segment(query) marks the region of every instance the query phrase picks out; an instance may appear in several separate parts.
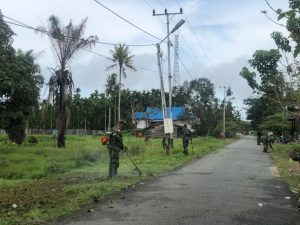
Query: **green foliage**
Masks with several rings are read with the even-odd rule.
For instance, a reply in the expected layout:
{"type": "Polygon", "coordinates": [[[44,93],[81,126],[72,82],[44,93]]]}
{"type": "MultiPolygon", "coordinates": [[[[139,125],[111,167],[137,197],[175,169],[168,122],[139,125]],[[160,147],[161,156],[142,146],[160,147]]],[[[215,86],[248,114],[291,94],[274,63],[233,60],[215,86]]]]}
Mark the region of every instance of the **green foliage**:
{"type": "Polygon", "coordinates": [[[122,89],[121,84],[122,75],[125,79],[126,77],[126,68],[128,68],[134,71],[136,71],[136,70],[133,65],[133,61],[134,55],[131,55],[131,50],[130,52],[129,47],[124,44],[119,44],[118,46],[114,46],[114,50],[110,50],[110,52],[112,56],[114,64],[113,64],[106,69],[109,70],[117,66],[118,66],[119,72],[119,79],[118,86],[119,84],[118,92],[119,90],[118,105],[118,121],[122,120],[121,119],[121,91],[122,89]]]}
{"type": "Polygon", "coordinates": [[[39,74],[39,67],[36,63],[32,51],[24,52],[19,49],[16,53],[12,46],[13,38],[13,33],[9,27],[4,22],[0,17],[0,55],[1,53],[0,62],[0,127],[4,128],[9,136],[10,140],[18,144],[22,143],[25,137],[25,122],[29,117],[32,112],[32,108],[38,104],[39,92],[43,82],[43,78],[39,74]]]}
{"type": "Polygon", "coordinates": [[[243,66],[241,73],[240,71],[240,76],[247,80],[248,84],[253,90],[258,89],[259,86],[258,85],[256,81],[256,73],[254,72],[250,72],[248,68],[244,67],[243,66]]]}
{"type": "Polygon", "coordinates": [[[273,32],[271,35],[271,36],[275,42],[275,43],[279,49],[285,52],[291,52],[291,50],[290,41],[279,32],[273,32]]]}
{"type": "Polygon", "coordinates": [[[291,190],[295,191],[299,193],[300,193],[300,172],[299,163],[297,162],[292,161],[289,157],[289,152],[293,149],[299,149],[300,145],[298,144],[288,144],[286,145],[275,145],[273,146],[273,150],[271,152],[272,156],[276,163],[276,165],[279,169],[279,171],[281,178],[285,180],[289,185],[291,190]]]}
{"type": "Polygon", "coordinates": [[[284,117],[285,116],[281,113],[276,113],[276,114],[268,116],[264,119],[260,127],[263,130],[271,130],[277,135],[283,135],[281,134],[285,131],[288,131],[290,128],[290,126],[288,122],[284,117]]]}
{"type": "Polygon", "coordinates": [[[253,129],[257,129],[258,125],[263,121],[264,116],[267,111],[266,105],[263,100],[265,100],[262,98],[248,98],[244,100],[244,104],[248,106],[247,113],[247,119],[251,121],[251,126],[252,124],[253,129]]]}
{"type": "MultiPolygon", "coordinates": [[[[253,58],[249,61],[251,66],[258,71],[258,78],[254,72],[250,72],[247,68],[243,68],[240,74],[242,77],[246,79],[249,85],[254,91],[261,95],[255,100],[247,100],[248,106],[250,107],[248,111],[248,118],[253,120],[252,122],[255,128],[264,119],[269,122],[263,126],[273,126],[267,117],[279,113],[284,114],[287,107],[299,106],[300,100],[298,92],[299,92],[299,83],[300,79],[299,72],[299,61],[297,57],[300,51],[300,16],[299,18],[300,5],[298,0],[289,0],[289,9],[285,11],[281,9],[275,10],[268,1],[267,4],[278,16],[277,20],[279,21],[284,18],[286,22],[286,26],[283,24],[279,24],[287,28],[288,34],[288,38],[279,32],[273,32],[271,35],[278,49],[262,50],[258,50],[253,54],[253,58]],[[259,106],[252,103],[257,102],[259,106]]],[[[261,13],[268,14],[265,10],[261,13]]],[[[269,16],[266,17],[274,22],[269,16]]]]}
{"type": "Polygon", "coordinates": [[[34,136],[30,136],[28,139],[28,143],[33,144],[37,144],[38,143],[38,139],[34,136]]]}

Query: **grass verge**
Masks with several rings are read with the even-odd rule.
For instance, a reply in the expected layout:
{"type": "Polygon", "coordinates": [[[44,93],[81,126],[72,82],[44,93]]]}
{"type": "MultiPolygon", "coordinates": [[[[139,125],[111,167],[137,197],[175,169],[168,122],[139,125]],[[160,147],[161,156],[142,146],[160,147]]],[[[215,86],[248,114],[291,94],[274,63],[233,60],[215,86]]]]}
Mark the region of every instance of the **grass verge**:
{"type": "Polygon", "coordinates": [[[174,139],[174,148],[167,157],[161,146],[161,139],[152,139],[146,144],[143,139],[126,136],[123,141],[129,149],[129,153],[144,174],[139,177],[133,166],[125,154],[121,154],[120,161],[119,178],[111,180],[107,180],[108,166],[108,154],[106,146],[100,145],[98,136],[67,136],[66,149],[56,149],[55,144],[55,139],[49,136],[36,136],[38,140],[37,144],[26,143],[20,146],[9,144],[3,135],[0,140],[0,225],[33,225],[42,224],[64,214],[71,212],[90,202],[94,199],[100,199],[112,193],[119,191],[148,177],[172,170],[177,167],[181,166],[195,158],[199,158],[233,141],[232,139],[198,138],[193,139],[193,146],[189,147],[189,156],[184,156],[182,152],[182,139],[174,139]]]}
{"type": "Polygon", "coordinates": [[[292,149],[299,148],[300,144],[289,144],[285,145],[279,144],[278,145],[274,145],[274,147],[272,151],[271,149],[271,154],[276,163],[276,164],[279,169],[279,171],[281,178],[289,184],[290,188],[293,192],[297,192],[300,193],[300,163],[293,161],[289,158],[289,153],[292,149]]]}

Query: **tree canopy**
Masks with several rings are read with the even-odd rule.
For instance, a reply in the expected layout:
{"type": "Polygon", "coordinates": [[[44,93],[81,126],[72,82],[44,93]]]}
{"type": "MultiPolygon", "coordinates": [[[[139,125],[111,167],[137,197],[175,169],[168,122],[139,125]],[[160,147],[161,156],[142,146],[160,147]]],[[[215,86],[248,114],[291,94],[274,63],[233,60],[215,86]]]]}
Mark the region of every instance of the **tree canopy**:
{"type": "Polygon", "coordinates": [[[5,129],[11,141],[21,145],[25,137],[25,129],[27,120],[32,113],[32,108],[38,104],[39,94],[40,89],[43,83],[43,79],[40,73],[39,67],[35,62],[35,58],[32,51],[22,52],[21,50],[15,51],[12,46],[13,38],[13,32],[7,24],[6,25],[1,16],[0,21],[0,55],[1,53],[0,62],[0,126],[5,129]]]}

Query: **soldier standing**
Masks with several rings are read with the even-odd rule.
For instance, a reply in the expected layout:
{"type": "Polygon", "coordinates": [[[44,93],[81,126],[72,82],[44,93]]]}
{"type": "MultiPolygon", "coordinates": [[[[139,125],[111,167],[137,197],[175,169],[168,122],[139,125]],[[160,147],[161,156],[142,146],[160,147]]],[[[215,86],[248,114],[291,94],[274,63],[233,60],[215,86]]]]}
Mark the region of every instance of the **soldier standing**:
{"type": "Polygon", "coordinates": [[[117,171],[119,166],[119,154],[125,147],[123,143],[123,140],[121,131],[123,130],[125,123],[125,121],[121,120],[117,123],[119,124],[114,128],[110,134],[109,139],[109,144],[106,146],[108,147],[110,160],[109,161],[109,178],[115,177],[117,175],[117,171]]]}
{"type": "Polygon", "coordinates": [[[184,148],[183,153],[186,155],[188,155],[188,148],[189,142],[191,138],[191,133],[187,127],[186,123],[185,125],[184,123],[183,130],[182,140],[183,142],[183,150],[184,148]]]}
{"type": "Polygon", "coordinates": [[[261,143],[262,132],[259,130],[257,132],[257,145],[260,145],[261,143]]]}

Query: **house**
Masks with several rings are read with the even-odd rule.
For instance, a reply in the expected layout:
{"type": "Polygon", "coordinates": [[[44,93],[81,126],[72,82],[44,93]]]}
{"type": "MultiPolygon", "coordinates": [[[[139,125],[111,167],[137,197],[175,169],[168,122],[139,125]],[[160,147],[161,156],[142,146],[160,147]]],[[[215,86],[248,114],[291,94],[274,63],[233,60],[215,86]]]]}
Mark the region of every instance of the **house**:
{"type": "MultiPolygon", "coordinates": [[[[139,129],[147,129],[151,137],[162,137],[164,133],[163,116],[163,112],[161,108],[155,107],[147,107],[145,112],[136,112],[135,114],[136,128],[139,129]]],[[[191,122],[188,120],[183,118],[186,113],[186,109],[183,107],[172,107],[172,112],[173,126],[174,130],[173,135],[175,137],[180,137],[182,133],[183,125],[186,124],[191,131],[191,122]]],[[[170,112],[170,110],[168,106],[167,108],[167,118],[169,118],[170,112]]],[[[192,116],[189,118],[192,119],[192,116]]]]}

